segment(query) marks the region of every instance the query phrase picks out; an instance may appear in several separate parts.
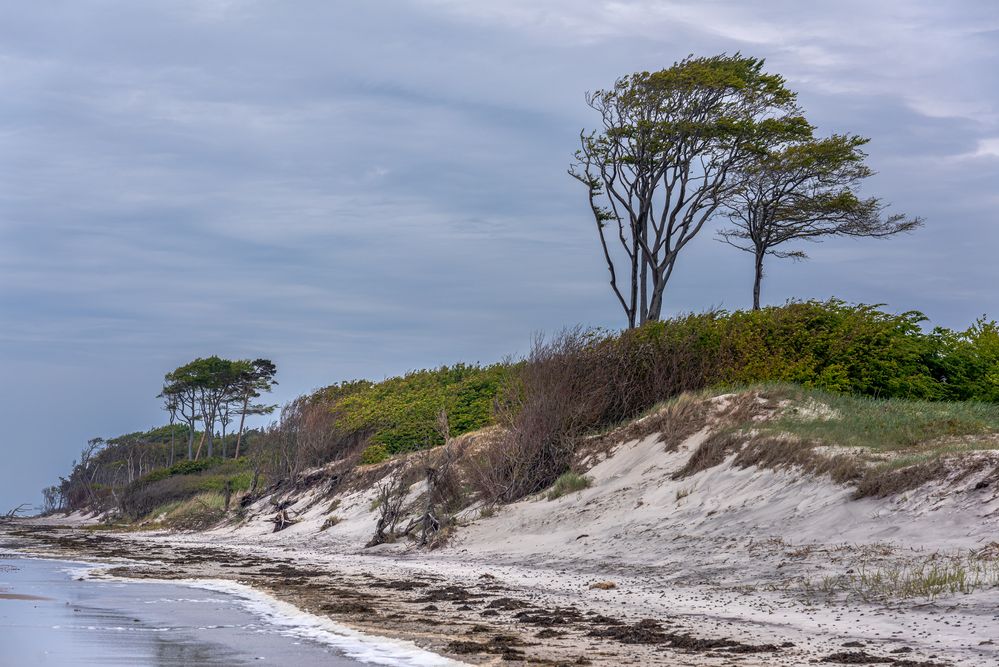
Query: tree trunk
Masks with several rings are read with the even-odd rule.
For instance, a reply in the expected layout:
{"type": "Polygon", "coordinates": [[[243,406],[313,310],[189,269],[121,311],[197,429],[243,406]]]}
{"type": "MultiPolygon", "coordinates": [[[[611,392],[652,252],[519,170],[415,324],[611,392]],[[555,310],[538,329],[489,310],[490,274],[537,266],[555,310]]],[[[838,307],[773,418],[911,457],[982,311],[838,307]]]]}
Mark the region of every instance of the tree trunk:
{"type": "Polygon", "coordinates": [[[193,424],[188,424],[188,449],[187,460],[193,460],[193,449],[194,433],[195,433],[193,424]]]}
{"type": "Polygon", "coordinates": [[[213,408],[211,411],[203,411],[203,416],[205,427],[201,443],[199,446],[197,458],[200,458],[201,449],[207,438],[208,450],[208,458],[212,457],[214,450],[214,430],[215,412],[213,408]]]}
{"type": "Polygon", "coordinates": [[[207,430],[203,431],[202,438],[200,439],[198,447],[194,457],[195,460],[200,459],[200,455],[207,435],[207,430]]]}
{"type": "Polygon", "coordinates": [[[649,306],[647,320],[656,321],[661,318],[661,314],[663,302],[663,296],[666,285],[666,278],[658,272],[654,271],[653,274],[652,297],[649,306]]]}
{"type": "Polygon", "coordinates": [[[629,316],[629,328],[633,328],[644,319],[645,307],[645,286],[644,263],[641,272],[638,263],[638,259],[641,255],[637,236],[632,243],[631,291],[630,296],[631,312],[629,316]],[[641,304],[639,307],[639,290],[641,290],[641,304]]]}
{"type": "Polygon", "coordinates": [[[242,409],[236,444],[234,458],[239,458],[241,439],[243,432],[246,413],[248,406],[249,396],[245,397],[242,409]]]}
{"type": "Polygon", "coordinates": [[[757,311],[761,309],[760,294],[761,296],[761,284],[763,276],[763,265],[764,253],[757,249],[755,256],[755,275],[753,293],[753,310],[757,311]]]}

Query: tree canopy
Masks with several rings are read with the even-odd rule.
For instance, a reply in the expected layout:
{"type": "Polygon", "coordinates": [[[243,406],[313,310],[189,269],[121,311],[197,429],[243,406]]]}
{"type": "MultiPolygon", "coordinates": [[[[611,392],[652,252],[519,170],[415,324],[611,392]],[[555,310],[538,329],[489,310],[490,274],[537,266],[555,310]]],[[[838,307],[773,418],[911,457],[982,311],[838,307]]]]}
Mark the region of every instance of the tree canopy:
{"type": "Polygon", "coordinates": [[[610,275],[610,285],[625,314],[629,328],[661,317],[664,293],[682,249],[699,233],[707,221],[733,196],[738,168],[753,156],[797,137],[808,136],[810,130],[782,76],[765,72],[763,60],[737,54],[708,57],[689,57],[659,72],[641,72],[619,78],[611,89],[587,94],[586,101],[600,116],[600,129],[579,134],[581,145],[568,172],[587,187],[588,199],[610,275]]]}
{"type": "Polygon", "coordinates": [[[833,135],[827,138],[813,138],[809,135],[754,152],[737,170],[738,186],[726,202],[725,213],[732,226],[719,232],[721,240],[741,250],[753,253],[755,276],[753,292],[754,309],[760,309],[760,291],[765,257],[805,259],[807,255],[799,249],[787,250],[784,245],[797,240],[816,242],[830,236],[844,236],[881,238],[916,229],[923,221],[900,214],[884,216],[885,204],[876,197],[862,198],[857,193],[861,183],[874,173],[865,163],[866,155],[861,148],[870,140],[856,135],[833,135]]]}
{"type": "Polygon", "coordinates": [[[273,410],[273,406],[251,403],[275,385],[276,367],[272,361],[264,359],[234,361],[215,356],[198,358],[166,374],[161,395],[164,399],[164,407],[172,414],[178,414],[188,426],[188,459],[199,459],[203,445],[207,442],[207,456],[214,456],[215,425],[220,422],[223,428],[222,442],[225,447],[224,430],[231,418],[233,412],[240,415],[239,432],[237,439],[237,456],[247,414],[265,414],[273,410]],[[205,426],[197,451],[193,451],[195,425],[200,420],[205,426]]]}

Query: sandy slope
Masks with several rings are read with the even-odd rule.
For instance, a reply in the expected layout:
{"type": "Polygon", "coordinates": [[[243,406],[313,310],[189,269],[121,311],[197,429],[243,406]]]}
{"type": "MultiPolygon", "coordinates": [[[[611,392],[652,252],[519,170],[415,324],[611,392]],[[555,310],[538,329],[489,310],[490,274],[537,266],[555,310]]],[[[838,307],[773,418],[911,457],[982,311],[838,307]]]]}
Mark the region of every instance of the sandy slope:
{"type": "MultiPolygon", "coordinates": [[[[676,636],[710,640],[724,638],[750,646],[772,645],[780,650],[733,652],[725,647],[675,648],[660,638],[640,643],[588,636],[601,627],[585,619],[553,625],[508,609],[489,615],[486,600],[436,600],[412,627],[359,613],[340,613],[341,622],[417,639],[438,650],[449,651],[448,635],[473,632],[480,623],[531,642],[522,656],[568,661],[584,656],[596,664],[798,665],[821,659],[849,661],[878,655],[899,664],[999,665],[999,589],[992,585],[970,594],[864,600],[860,587],[846,583],[864,574],[903,572],[905,567],[929,567],[955,557],[970,564],[968,552],[999,548],[999,484],[976,488],[995,468],[988,467],[957,482],[943,480],[896,498],[853,500],[849,488],[793,471],[734,467],[730,461],[677,481],[671,477],[710,432],[710,422],[671,453],[653,436],[618,444],[591,462],[592,487],[553,501],[535,497],[504,507],[488,519],[469,509],[452,543],[430,554],[402,544],[363,549],[375,526],[374,490],[330,497],[320,487],[303,493],[288,510],[300,521],[284,531],[273,533],[271,498],[253,505],[249,522],[201,533],[133,533],[124,538],[150,547],[225,548],[239,554],[289,559],[297,566],[319,567],[362,591],[373,581],[431,581],[435,586],[455,585],[479,595],[514,599],[546,612],[574,606],[579,613],[601,614],[628,623],[654,618],[676,636]],[[537,640],[541,628],[553,628],[563,635],[537,640]],[[332,508],[340,523],[320,531],[332,508]],[[609,590],[590,588],[595,582],[613,582],[609,590]]],[[[415,593],[401,591],[379,599],[379,609],[400,608],[413,617],[415,593]]],[[[470,662],[498,660],[497,656],[471,653],[459,657],[470,662]]],[[[996,560],[983,559],[984,578],[999,571],[996,560]]],[[[202,562],[201,576],[222,576],[202,562]]],[[[725,411],[724,399],[713,404],[716,412],[725,411]]]]}

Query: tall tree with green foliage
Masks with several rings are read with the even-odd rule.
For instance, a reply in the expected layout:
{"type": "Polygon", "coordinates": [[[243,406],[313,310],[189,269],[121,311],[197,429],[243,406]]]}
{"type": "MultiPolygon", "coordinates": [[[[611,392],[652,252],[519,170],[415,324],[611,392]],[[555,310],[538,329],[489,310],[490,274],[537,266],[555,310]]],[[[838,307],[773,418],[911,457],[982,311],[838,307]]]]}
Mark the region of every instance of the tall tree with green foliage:
{"type": "Polygon", "coordinates": [[[861,148],[870,140],[854,135],[834,135],[818,140],[810,136],[753,153],[737,170],[739,186],[726,201],[726,215],[733,226],[720,232],[721,240],[741,250],[754,254],[753,309],[760,309],[760,295],[766,255],[778,258],[806,259],[807,255],[799,249],[785,250],[785,244],[795,241],[817,242],[831,236],[842,236],[882,238],[913,230],[922,224],[922,220],[899,214],[883,216],[886,205],[878,198],[862,198],[857,194],[861,183],[874,173],[865,163],[866,155],[861,148]]]}
{"type": "Polygon", "coordinates": [[[223,428],[223,456],[226,456],[224,434],[233,410],[241,416],[236,451],[238,455],[247,415],[268,413],[273,410],[272,406],[252,404],[252,399],[259,397],[263,391],[270,391],[275,382],[276,367],[270,360],[264,359],[232,361],[214,355],[206,358],[198,358],[165,375],[163,390],[160,395],[168,412],[179,415],[188,426],[188,460],[199,458],[203,445],[207,444],[209,457],[214,456],[214,436],[216,423],[221,421],[223,428]],[[203,421],[204,430],[196,452],[193,448],[195,426],[198,421],[203,421]]]}
{"type": "Polygon", "coordinates": [[[238,375],[238,370],[235,362],[214,355],[207,358],[198,358],[176,369],[165,376],[166,383],[162,395],[167,397],[174,396],[191,406],[192,412],[190,417],[183,415],[191,427],[189,439],[189,458],[199,458],[203,446],[207,441],[209,458],[214,455],[214,430],[222,402],[230,397],[238,375]],[[193,442],[193,424],[200,419],[205,427],[197,451],[191,454],[191,446],[193,442]]]}
{"type": "Polygon", "coordinates": [[[568,172],[587,187],[589,207],[595,220],[611,286],[630,327],[661,317],[665,289],[681,252],[734,193],[737,169],[754,154],[811,132],[782,76],[763,71],[764,60],[723,54],[711,57],[689,57],[660,72],[639,72],[618,79],[612,89],[587,94],[586,101],[600,116],[600,129],[580,135],[581,146],[568,172]]]}
{"type": "Polygon", "coordinates": [[[250,402],[266,392],[270,392],[274,385],[278,384],[274,378],[277,371],[276,365],[270,360],[259,358],[250,362],[243,362],[239,370],[239,378],[236,384],[234,395],[234,400],[239,404],[238,409],[240,419],[234,457],[238,459],[245,425],[245,418],[249,415],[260,415],[272,413],[277,406],[250,402]]]}
{"type": "Polygon", "coordinates": [[[194,457],[193,446],[197,422],[201,420],[198,408],[198,390],[193,376],[182,366],[165,375],[163,389],[159,396],[164,402],[164,409],[173,416],[177,414],[187,427],[187,459],[192,461],[194,457]]]}

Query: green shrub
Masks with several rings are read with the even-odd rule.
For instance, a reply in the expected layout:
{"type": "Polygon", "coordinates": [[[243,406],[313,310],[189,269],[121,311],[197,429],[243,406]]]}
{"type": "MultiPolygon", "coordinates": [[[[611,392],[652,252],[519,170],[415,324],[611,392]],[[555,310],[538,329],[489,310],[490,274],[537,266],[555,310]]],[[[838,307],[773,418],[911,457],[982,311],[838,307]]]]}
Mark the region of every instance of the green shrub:
{"type": "Polygon", "coordinates": [[[187,460],[181,461],[168,468],[161,468],[150,473],[139,480],[147,483],[164,479],[174,475],[185,475],[197,473],[216,467],[223,464],[223,459],[215,457],[196,460],[187,460]]]}
{"type": "Polygon", "coordinates": [[[589,487],[593,481],[590,478],[571,471],[564,473],[558,477],[551,489],[547,495],[547,499],[551,501],[568,494],[580,491],[589,487]]]}
{"type": "Polygon", "coordinates": [[[629,349],[631,359],[648,364],[681,348],[696,356],[707,369],[707,383],[754,384],[764,382],[788,382],[835,391],[877,396],[941,399],[945,394],[937,369],[939,345],[935,337],[922,331],[921,324],[926,318],[919,312],[892,314],[867,305],[849,305],[836,300],[825,302],[796,302],[757,311],[713,312],[651,323],[636,331],[624,333],[615,343],[629,349]]]}
{"type": "Polygon", "coordinates": [[[323,390],[332,401],[332,410],[336,417],[335,426],[345,432],[369,432],[371,443],[384,445],[389,455],[443,444],[436,427],[437,416],[442,408],[447,411],[451,433],[456,436],[493,424],[492,406],[495,398],[510,372],[510,366],[505,364],[485,366],[459,364],[454,366],[413,372],[378,383],[360,381],[341,384],[323,390]]]}
{"type": "Polygon", "coordinates": [[[937,400],[958,396],[990,401],[999,396],[999,326],[983,320],[965,332],[923,331],[924,316],[917,312],[891,314],[869,305],[850,305],[836,300],[825,302],[798,302],[756,311],[728,313],[721,311],[682,316],[612,335],[599,331],[571,330],[537,344],[500,397],[510,418],[496,450],[483,452],[480,468],[488,472],[474,481],[481,496],[491,501],[509,502],[549,487],[570,464],[579,438],[636,417],[656,405],[682,393],[720,385],[754,385],[764,383],[792,383],[833,392],[873,397],[937,400]]]}
{"type": "Polygon", "coordinates": [[[366,465],[378,464],[386,460],[390,457],[388,450],[384,444],[373,444],[365,448],[361,454],[360,463],[366,465]]]}
{"type": "Polygon", "coordinates": [[[196,484],[198,490],[205,491],[210,491],[223,492],[228,484],[231,492],[234,493],[249,490],[252,483],[252,472],[245,472],[235,475],[215,474],[198,476],[196,484]]]}
{"type": "Polygon", "coordinates": [[[212,494],[223,496],[228,485],[229,492],[234,494],[246,491],[252,486],[253,474],[246,459],[225,459],[212,458],[195,461],[184,461],[169,468],[160,469],[135,481],[126,488],[121,496],[121,509],[134,518],[146,516],[160,506],[174,502],[182,502],[202,494],[212,494]]]}
{"type": "Polygon", "coordinates": [[[953,332],[939,327],[933,333],[938,346],[937,365],[945,387],[946,397],[955,400],[973,400],[999,403],[999,324],[982,318],[964,332],[953,332]]]}

